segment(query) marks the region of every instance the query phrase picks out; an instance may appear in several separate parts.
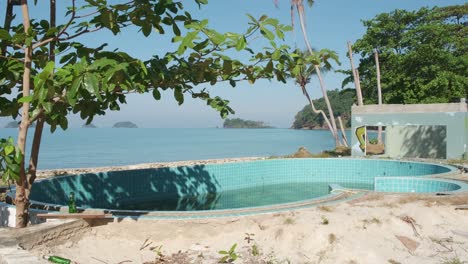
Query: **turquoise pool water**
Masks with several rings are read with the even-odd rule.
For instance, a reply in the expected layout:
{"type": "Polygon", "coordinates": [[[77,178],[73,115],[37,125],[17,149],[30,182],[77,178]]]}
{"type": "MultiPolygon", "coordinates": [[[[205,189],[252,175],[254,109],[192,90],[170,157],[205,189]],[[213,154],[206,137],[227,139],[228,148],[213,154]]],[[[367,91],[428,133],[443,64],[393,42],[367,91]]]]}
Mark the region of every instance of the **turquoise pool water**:
{"type": "Polygon", "coordinates": [[[462,190],[466,187],[463,183],[428,179],[427,176],[444,174],[454,172],[456,168],[433,164],[385,160],[347,159],[277,159],[248,162],[213,164],[168,168],[147,169],[56,177],[37,182],[32,190],[31,199],[36,203],[67,205],[69,192],[75,192],[77,206],[85,208],[98,208],[116,210],[174,211],[220,210],[268,206],[293,203],[321,198],[330,194],[330,183],[345,188],[383,191],[424,192],[441,192],[462,190]]]}

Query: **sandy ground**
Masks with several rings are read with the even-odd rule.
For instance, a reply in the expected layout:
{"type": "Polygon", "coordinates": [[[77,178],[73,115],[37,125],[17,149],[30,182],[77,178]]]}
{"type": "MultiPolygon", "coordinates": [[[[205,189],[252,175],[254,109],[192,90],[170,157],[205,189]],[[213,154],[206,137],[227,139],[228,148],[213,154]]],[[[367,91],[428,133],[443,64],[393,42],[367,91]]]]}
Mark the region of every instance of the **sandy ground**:
{"type": "Polygon", "coordinates": [[[457,204],[468,204],[468,194],[451,196],[400,195],[371,193],[358,199],[325,206],[272,214],[212,219],[186,220],[133,220],[129,219],[93,226],[84,235],[57,246],[36,248],[32,252],[37,255],[52,254],[69,258],[81,264],[124,263],[218,263],[222,256],[220,250],[229,250],[233,244],[238,244],[234,252],[239,258],[233,263],[429,263],[468,263],[468,210],[455,210],[457,204]]]}

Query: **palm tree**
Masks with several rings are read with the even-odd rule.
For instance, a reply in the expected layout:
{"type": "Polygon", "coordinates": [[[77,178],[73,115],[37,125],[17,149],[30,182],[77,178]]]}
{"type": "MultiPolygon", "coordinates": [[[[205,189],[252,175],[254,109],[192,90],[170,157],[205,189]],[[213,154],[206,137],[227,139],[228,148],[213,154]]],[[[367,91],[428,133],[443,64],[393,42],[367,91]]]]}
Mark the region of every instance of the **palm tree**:
{"type": "MultiPolygon", "coordinates": [[[[324,99],[325,103],[326,103],[329,114],[330,119],[331,127],[333,131],[332,133],[335,139],[335,143],[336,147],[341,146],[341,143],[338,134],[335,119],[334,113],[327,95],[327,91],[322,75],[319,65],[314,64],[313,68],[319,80],[320,85],[324,99]]],[[[309,41],[308,35],[306,30],[305,19],[305,11],[304,0],[291,0],[291,16],[294,21],[294,10],[296,10],[299,16],[300,25],[307,48],[310,54],[313,55],[315,54],[309,41]]],[[[314,3],[314,0],[307,0],[307,4],[311,7],[314,3]]]]}
{"type": "MultiPolygon", "coordinates": [[[[327,125],[333,137],[335,137],[335,133],[329,119],[323,110],[319,110],[315,107],[314,103],[311,99],[306,88],[307,84],[309,84],[312,76],[316,75],[316,72],[313,66],[307,66],[305,63],[300,69],[299,73],[294,76],[289,76],[295,79],[295,83],[299,85],[304,95],[307,99],[311,107],[312,111],[316,114],[320,114],[323,118],[327,125]]],[[[305,58],[308,56],[309,51],[303,51],[297,50],[294,52],[300,56],[298,57],[305,58]]],[[[330,64],[324,64],[328,66],[326,66],[321,69],[327,71],[331,69],[330,64]]]]}

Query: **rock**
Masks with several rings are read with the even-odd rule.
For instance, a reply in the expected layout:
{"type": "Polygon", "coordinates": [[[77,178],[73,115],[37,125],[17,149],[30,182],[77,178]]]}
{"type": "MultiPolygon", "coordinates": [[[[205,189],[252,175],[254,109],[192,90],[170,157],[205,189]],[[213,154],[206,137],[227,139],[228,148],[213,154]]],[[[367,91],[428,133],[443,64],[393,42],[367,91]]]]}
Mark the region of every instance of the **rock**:
{"type": "Polygon", "coordinates": [[[395,235],[396,237],[409,251],[414,252],[420,244],[420,243],[412,239],[405,236],[401,236],[395,235]]]}
{"type": "Polygon", "coordinates": [[[297,158],[308,158],[312,157],[312,154],[304,147],[300,147],[297,152],[292,155],[292,157],[297,158]]]}

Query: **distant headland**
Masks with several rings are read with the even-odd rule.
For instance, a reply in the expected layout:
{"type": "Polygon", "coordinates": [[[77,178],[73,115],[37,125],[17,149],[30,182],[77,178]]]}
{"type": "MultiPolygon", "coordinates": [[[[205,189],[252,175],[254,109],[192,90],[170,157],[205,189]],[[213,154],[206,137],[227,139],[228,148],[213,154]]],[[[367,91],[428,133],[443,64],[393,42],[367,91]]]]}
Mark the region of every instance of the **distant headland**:
{"type": "Polygon", "coordinates": [[[139,127],[135,124],[129,121],[125,121],[121,122],[118,122],[113,125],[113,128],[137,128],[139,127]]]}

